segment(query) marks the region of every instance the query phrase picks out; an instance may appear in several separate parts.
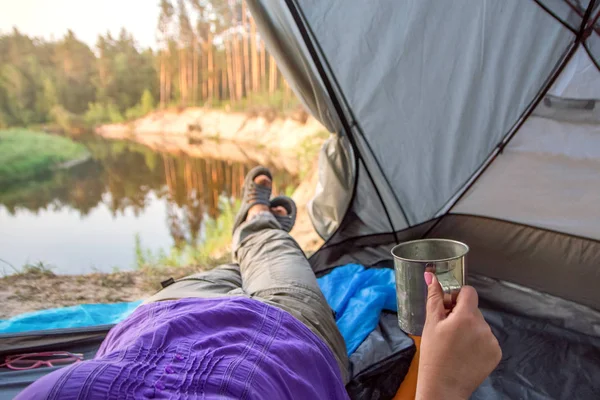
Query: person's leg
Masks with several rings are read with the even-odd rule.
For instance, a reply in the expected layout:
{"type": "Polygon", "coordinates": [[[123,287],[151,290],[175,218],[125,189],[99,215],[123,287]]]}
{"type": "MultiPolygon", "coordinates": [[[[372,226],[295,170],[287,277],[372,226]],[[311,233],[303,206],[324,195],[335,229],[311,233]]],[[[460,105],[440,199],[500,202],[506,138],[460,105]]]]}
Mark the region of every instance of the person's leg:
{"type": "Polygon", "coordinates": [[[228,295],[243,295],[242,287],[242,280],[239,265],[235,264],[225,264],[211,270],[202,272],[182,278],[171,284],[146,300],[144,304],[159,301],[186,298],[205,298],[222,297],[228,295]]]}
{"type": "MultiPolygon", "coordinates": [[[[227,264],[214,269],[182,278],[166,287],[145,301],[144,303],[185,298],[203,298],[222,297],[228,295],[248,296],[242,290],[242,280],[239,265],[235,264],[227,264]]],[[[236,226],[245,219],[250,208],[254,205],[259,205],[268,209],[269,200],[271,192],[271,173],[267,168],[259,166],[250,171],[246,177],[244,184],[245,188],[242,208],[236,217],[236,226]],[[265,186],[255,185],[265,180],[269,183],[265,186]]]]}
{"type": "Polygon", "coordinates": [[[234,260],[239,263],[244,291],[254,298],[270,303],[288,312],[302,322],[328,344],[337,359],[345,383],[349,381],[348,360],[344,341],[335,323],[333,313],[322,293],[309,263],[300,247],[290,235],[283,230],[273,215],[268,211],[262,211],[249,216],[247,221],[240,225],[234,234],[233,248],[234,260]]]}

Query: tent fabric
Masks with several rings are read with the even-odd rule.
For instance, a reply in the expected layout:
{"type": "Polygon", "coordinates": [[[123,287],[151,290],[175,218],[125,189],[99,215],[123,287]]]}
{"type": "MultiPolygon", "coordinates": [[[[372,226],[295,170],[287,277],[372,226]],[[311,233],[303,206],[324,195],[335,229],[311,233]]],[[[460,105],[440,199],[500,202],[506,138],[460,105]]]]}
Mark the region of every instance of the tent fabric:
{"type": "MultiPolygon", "coordinates": [[[[359,161],[359,175],[355,183],[356,187],[351,211],[356,215],[355,229],[340,230],[336,233],[344,236],[355,235],[359,237],[375,232],[395,232],[409,228],[410,222],[403,206],[399,201],[392,185],[386,177],[383,169],[386,162],[380,163],[369,148],[369,143],[362,134],[358,126],[354,126],[352,133],[357,149],[367,149],[361,151],[361,157],[359,161]],[[377,181],[385,180],[385,184],[377,181]]],[[[397,154],[395,160],[401,160],[397,154]]],[[[393,147],[390,142],[388,147],[393,147]]]]}
{"type": "Polygon", "coordinates": [[[465,215],[450,214],[442,219],[430,233],[430,237],[442,237],[461,241],[468,244],[470,248],[468,256],[468,270],[470,274],[477,274],[513,283],[584,305],[600,311],[600,293],[597,286],[600,261],[600,242],[580,237],[575,237],[562,233],[496,219],[465,215]]]}
{"type": "Polygon", "coordinates": [[[582,29],[581,27],[585,16],[589,11],[589,18],[584,30],[584,40],[583,45],[596,64],[600,69],[600,18],[598,18],[600,7],[600,3],[587,0],[534,0],[537,4],[575,34],[582,29]]]}
{"type": "MultiPolygon", "coordinates": [[[[380,3],[377,7],[366,7],[360,0],[298,0],[299,4],[314,35],[322,50],[368,146],[360,150],[362,155],[371,152],[383,171],[376,175],[376,185],[381,188],[391,184],[397,201],[403,209],[411,226],[432,218],[463,185],[484,161],[537,94],[573,41],[573,34],[534,3],[517,0],[498,2],[482,2],[467,0],[448,2],[429,1],[380,3]]],[[[375,171],[375,165],[366,165],[375,171]]]]}
{"type": "MultiPolygon", "coordinates": [[[[379,234],[366,234],[359,238],[350,236],[340,240],[345,235],[340,235],[339,231],[329,240],[315,253],[309,259],[312,267],[319,277],[323,275],[331,270],[333,266],[349,263],[356,263],[364,265],[375,265],[381,262],[389,260],[391,256],[390,251],[396,241],[401,242],[417,239],[425,236],[435,225],[438,219],[435,219],[398,232],[391,232],[379,234]]],[[[345,230],[348,226],[353,228],[357,225],[350,216],[354,215],[348,213],[339,229],[345,230]]]]}
{"type": "Polygon", "coordinates": [[[451,212],[486,216],[590,238],[600,240],[600,217],[596,211],[600,202],[600,113],[600,74],[583,48],[580,48],[558,78],[544,100],[525,123],[511,142],[505,147],[502,155],[495,160],[465,196],[453,208],[451,212]]]}
{"type": "Polygon", "coordinates": [[[499,310],[516,315],[522,314],[539,321],[545,321],[557,327],[588,336],[600,337],[600,312],[589,307],[548,294],[540,292],[524,286],[480,275],[470,274],[468,278],[468,283],[476,288],[482,303],[486,308],[499,310]]]}
{"type": "Polygon", "coordinates": [[[57,329],[85,327],[119,323],[135,310],[142,302],[137,300],[134,302],[127,302],[104,304],[82,304],[77,306],[49,309],[21,314],[7,320],[0,320],[0,334],[57,329]]]}
{"type": "Polygon", "coordinates": [[[483,314],[503,349],[503,356],[500,364],[473,394],[470,398],[475,400],[526,399],[546,400],[563,399],[597,399],[600,392],[600,382],[597,378],[600,373],[600,338],[583,335],[559,328],[545,322],[483,308],[483,314]]]}
{"type": "MultiPolygon", "coordinates": [[[[596,0],[593,6],[593,11],[591,11],[590,16],[586,30],[587,39],[585,41],[584,46],[586,50],[590,56],[593,60],[597,68],[600,69],[600,3],[596,0]]],[[[589,1],[588,4],[589,7],[589,1]]]]}
{"type": "Polygon", "coordinates": [[[352,195],[356,174],[352,149],[346,137],[333,135],[323,145],[319,155],[318,181],[314,196],[307,205],[307,211],[317,233],[325,240],[332,236],[339,226],[348,209],[352,195]]]}
{"type": "MultiPolygon", "coordinates": [[[[15,371],[3,368],[0,369],[0,399],[14,399],[19,393],[36,380],[50,373],[64,367],[59,366],[55,367],[42,367],[31,370],[15,371]]],[[[104,336],[92,340],[79,338],[70,340],[58,347],[34,348],[31,352],[44,351],[66,351],[83,354],[84,360],[92,359],[95,355],[104,336]]],[[[19,351],[19,353],[27,353],[27,351],[19,351]]]]}
{"type": "Polygon", "coordinates": [[[380,317],[378,325],[349,358],[353,379],[346,387],[351,399],[389,399],[393,398],[408,371],[416,350],[413,340],[400,330],[397,321],[397,314],[384,312],[380,317]]]}
{"type": "MultiPolygon", "coordinates": [[[[342,222],[335,235],[331,236],[327,244],[333,244],[341,242],[349,238],[361,237],[376,232],[393,232],[407,227],[405,220],[394,230],[391,221],[385,216],[390,214],[392,218],[402,218],[400,211],[383,206],[377,195],[377,190],[369,178],[363,161],[359,159],[357,171],[358,171],[354,189],[350,198],[351,204],[346,214],[346,217],[342,222]]],[[[388,194],[380,192],[379,193],[384,200],[387,196],[389,202],[388,194]]],[[[396,219],[396,224],[398,224],[398,219],[396,219]]]]}
{"type": "Polygon", "coordinates": [[[573,1],[559,0],[536,0],[536,2],[550,12],[553,16],[566,25],[575,32],[578,30],[582,22],[583,16],[590,3],[590,0],[577,0],[573,1]]]}
{"type": "Polygon", "coordinates": [[[582,99],[597,99],[600,95],[600,70],[594,65],[593,61],[583,47],[580,46],[571,60],[557,79],[548,92],[548,94],[565,98],[582,99]]]}
{"type": "Polygon", "coordinates": [[[600,240],[600,215],[597,211],[600,204],[600,124],[591,128],[586,125],[560,122],[545,118],[531,117],[505,149],[503,153],[488,169],[465,196],[453,209],[453,213],[485,216],[589,238],[600,240]]]}

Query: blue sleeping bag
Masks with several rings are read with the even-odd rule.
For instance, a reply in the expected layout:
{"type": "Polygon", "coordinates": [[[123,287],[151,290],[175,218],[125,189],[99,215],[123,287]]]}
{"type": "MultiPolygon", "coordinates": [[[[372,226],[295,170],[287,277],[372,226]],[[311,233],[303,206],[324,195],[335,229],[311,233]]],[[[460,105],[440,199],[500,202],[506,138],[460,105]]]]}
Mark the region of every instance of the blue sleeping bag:
{"type": "Polygon", "coordinates": [[[334,269],[328,274],[318,279],[319,286],[331,307],[335,312],[337,325],[346,343],[347,354],[351,355],[378,324],[380,314],[382,310],[397,311],[394,271],[390,269],[367,268],[357,264],[348,264],[334,269]]]}
{"type": "Polygon", "coordinates": [[[50,309],[43,310],[21,314],[7,320],[0,320],[0,333],[16,333],[30,331],[66,328],[74,328],[118,323],[128,316],[143,301],[137,301],[133,302],[129,302],[106,304],[84,304],[76,306],[50,309]]]}

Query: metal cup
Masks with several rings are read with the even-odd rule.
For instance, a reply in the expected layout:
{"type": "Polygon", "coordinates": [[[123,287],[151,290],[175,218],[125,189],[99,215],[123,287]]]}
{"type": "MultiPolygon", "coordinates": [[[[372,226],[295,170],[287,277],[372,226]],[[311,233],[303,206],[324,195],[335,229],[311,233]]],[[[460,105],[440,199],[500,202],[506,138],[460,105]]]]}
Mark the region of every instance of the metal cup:
{"type": "Polygon", "coordinates": [[[460,289],[466,282],[466,272],[465,257],[469,250],[467,245],[457,241],[445,239],[423,239],[403,243],[394,247],[391,251],[394,258],[397,294],[398,316],[399,325],[402,330],[412,335],[420,336],[423,330],[426,314],[427,287],[424,277],[424,272],[431,272],[436,274],[444,292],[444,304],[447,309],[451,309],[455,304],[460,289]]]}

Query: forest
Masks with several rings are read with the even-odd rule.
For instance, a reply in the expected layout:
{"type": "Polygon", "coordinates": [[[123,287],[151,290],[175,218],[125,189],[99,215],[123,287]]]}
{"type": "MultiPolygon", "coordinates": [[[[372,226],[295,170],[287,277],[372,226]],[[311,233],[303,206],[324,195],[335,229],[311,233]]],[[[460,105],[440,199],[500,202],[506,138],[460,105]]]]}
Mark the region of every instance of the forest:
{"type": "Polygon", "coordinates": [[[288,102],[291,97],[290,90],[277,69],[274,59],[267,52],[244,0],[160,0],[160,14],[156,25],[157,49],[141,49],[132,35],[124,27],[117,36],[109,33],[99,35],[93,49],[78,39],[72,30],[58,40],[47,40],[22,34],[15,28],[9,33],[0,35],[0,129],[13,126],[51,126],[66,132],[77,133],[104,122],[121,122],[141,117],[156,108],[198,106],[220,107],[227,104],[239,109],[248,105],[266,102],[273,105],[288,102]]]}

